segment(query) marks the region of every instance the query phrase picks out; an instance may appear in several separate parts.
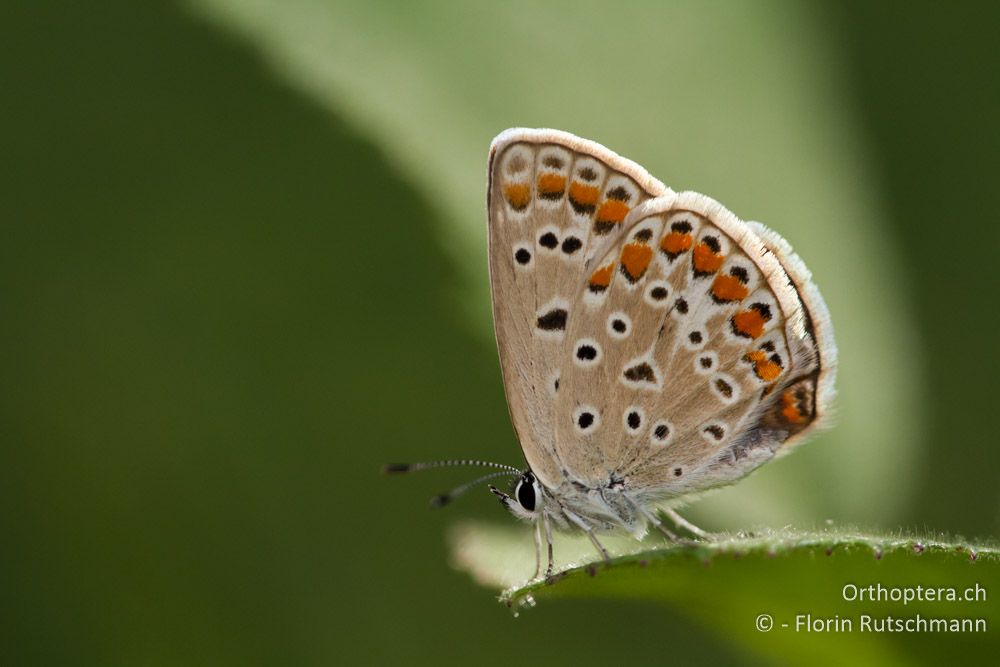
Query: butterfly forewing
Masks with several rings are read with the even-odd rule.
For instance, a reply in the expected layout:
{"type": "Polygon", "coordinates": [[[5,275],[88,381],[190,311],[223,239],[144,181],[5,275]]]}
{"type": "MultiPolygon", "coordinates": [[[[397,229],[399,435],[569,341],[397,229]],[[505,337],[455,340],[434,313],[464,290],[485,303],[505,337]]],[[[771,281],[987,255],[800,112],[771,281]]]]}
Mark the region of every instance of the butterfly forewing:
{"type": "MultiPolygon", "coordinates": [[[[560,132],[545,130],[513,130],[495,139],[491,152],[489,193],[488,197],[491,283],[496,331],[506,392],[513,422],[529,465],[546,486],[557,487],[567,467],[559,458],[556,433],[557,428],[556,397],[563,392],[564,373],[573,372],[565,366],[566,332],[580,311],[584,280],[597,253],[603,253],[623,234],[626,217],[638,204],[670,191],[639,167],[594,144],[560,132]]],[[[575,447],[572,456],[600,456],[600,452],[575,447]]]]}

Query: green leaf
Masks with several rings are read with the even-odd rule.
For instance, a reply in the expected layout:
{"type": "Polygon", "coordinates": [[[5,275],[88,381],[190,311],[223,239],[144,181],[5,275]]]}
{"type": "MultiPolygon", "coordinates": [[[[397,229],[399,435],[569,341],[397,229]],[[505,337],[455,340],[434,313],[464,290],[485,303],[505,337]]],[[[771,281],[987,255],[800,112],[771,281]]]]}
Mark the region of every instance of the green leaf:
{"type": "Polygon", "coordinates": [[[556,546],[556,557],[571,563],[550,579],[524,580],[534,570],[534,550],[529,532],[477,523],[458,524],[451,536],[455,564],[485,585],[505,588],[499,599],[515,611],[561,599],[599,598],[650,601],[672,607],[733,641],[766,655],[797,663],[806,659],[819,664],[945,659],[959,641],[964,647],[996,645],[988,630],[1000,621],[997,604],[988,597],[1000,590],[1000,550],[996,546],[965,541],[900,535],[873,535],[858,531],[832,528],[818,531],[768,530],[755,535],[725,536],[688,546],[612,541],[618,551],[629,550],[605,564],[586,552],[586,539],[562,537],[556,546]],[[920,631],[918,616],[929,624],[932,619],[945,619],[946,626],[966,620],[960,632],[920,631]],[[979,600],[937,600],[940,588],[963,596],[968,588],[979,600]],[[905,624],[894,631],[874,632],[889,616],[905,624]],[[768,631],[757,629],[757,618],[767,613],[774,623],[768,631]],[[806,630],[821,622],[826,632],[806,630]],[[909,594],[922,599],[902,599],[909,594]]]}

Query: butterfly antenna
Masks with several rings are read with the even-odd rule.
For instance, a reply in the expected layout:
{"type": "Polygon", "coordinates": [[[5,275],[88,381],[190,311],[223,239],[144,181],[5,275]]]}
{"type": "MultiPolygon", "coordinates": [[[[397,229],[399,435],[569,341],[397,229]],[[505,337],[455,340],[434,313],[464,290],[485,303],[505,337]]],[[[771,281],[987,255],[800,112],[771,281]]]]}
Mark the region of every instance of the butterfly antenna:
{"type": "Polygon", "coordinates": [[[504,476],[519,476],[523,473],[519,471],[514,472],[506,471],[493,472],[461,485],[447,493],[436,496],[432,498],[430,503],[432,508],[439,508],[448,504],[458,497],[462,495],[467,491],[477,485],[488,480],[504,476]]]}
{"type": "Polygon", "coordinates": [[[383,472],[389,474],[396,474],[428,469],[446,467],[469,466],[495,468],[500,470],[488,474],[460,486],[447,493],[441,494],[431,499],[431,506],[435,508],[442,507],[463,494],[469,489],[485,481],[504,476],[519,476],[523,474],[522,470],[512,466],[493,462],[477,460],[443,460],[436,461],[401,464],[389,464],[383,467],[383,472]]]}
{"type": "Polygon", "coordinates": [[[442,467],[465,466],[473,466],[495,468],[500,469],[515,474],[520,475],[524,471],[509,465],[492,462],[477,460],[443,460],[436,461],[401,464],[388,464],[383,467],[383,472],[389,474],[395,474],[442,467]]]}

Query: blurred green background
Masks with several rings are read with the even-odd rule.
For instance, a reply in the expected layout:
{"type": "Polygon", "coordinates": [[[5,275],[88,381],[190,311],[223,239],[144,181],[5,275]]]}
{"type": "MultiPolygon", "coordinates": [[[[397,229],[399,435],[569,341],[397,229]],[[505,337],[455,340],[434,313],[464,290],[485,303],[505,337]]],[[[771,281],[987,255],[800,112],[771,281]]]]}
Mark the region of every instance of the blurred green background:
{"type": "Polygon", "coordinates": [[[340,3],[315,0],[201,0],[184,3],[7,2],[0,7],[0,220],[3,481],[2,654],[4,664],[328,664],[332,662],[507,665],[525,656],[551,666],[616,661],[781,662],[781,651],[748,653],[679,610],[624,602],[564,601],[543,605],[516,620],[447,560],[446,528],[462,516],[508,520],[487,493],[477,493],[445,512],[428,512],[426,498],[466,478],[462,472],[389,480],[377,474],[383,461],[469,456],[521,463],[508,419],[489,319],[483,207],[486,153],[491,137],[508,126],[554,126],[592,138],[640,162],[673,188],[703,190],[745,218],[761,219],[786,236],[807,261],[831,308],[842,357],[838,427],[746,481],[694,505],[690,514],[709,529],[835,523],[986,536],[1000,533],[997,438],[988,428],[998,373],[996,280],[988,253],[1000,242],[994,200],[1000,143],[993,29],[1000,15],[995,6],[766,3],[340,3]]]}

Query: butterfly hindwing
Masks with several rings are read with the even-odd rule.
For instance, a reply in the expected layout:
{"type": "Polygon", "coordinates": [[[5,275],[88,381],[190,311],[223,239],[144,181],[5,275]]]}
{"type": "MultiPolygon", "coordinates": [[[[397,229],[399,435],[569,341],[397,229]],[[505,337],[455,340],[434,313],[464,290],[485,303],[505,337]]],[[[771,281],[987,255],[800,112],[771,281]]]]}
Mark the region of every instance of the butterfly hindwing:
{"type": "MultiPolygon", "coordinates": [[[[809,428],[827,397],[814,400],[819,361],[809,310],[789,272],[774,253],[776,239],[763,240],[756,231],[717,203],[695,192],[659,198],[636,211],[621,239],[597,264],[613,267],[611,282],[598,298],[592,298],[567,333],[570,340],[594,334],[605,366],[593,369],[593,376],[574,374],[556,408],[563,415],[579,402],[592,406],[603,427],[583,447],[596,447],[604,454],[601,461],[569,454],[580,442],[572,438],[572,428],[557,423],[556,443],[563,458],[583,465],[573,472],[589,483],[616,478],[625,479],[627,486],[657,497],[680,495],[735,480],[770,458],[783,442],[809,428]],[[627,325],[617,336],[614,326],[617,321],[627,325]]],[[[808,292],[821,304],[817,291],[808,292]]]]}

